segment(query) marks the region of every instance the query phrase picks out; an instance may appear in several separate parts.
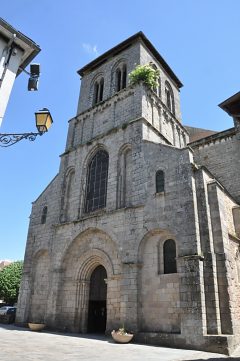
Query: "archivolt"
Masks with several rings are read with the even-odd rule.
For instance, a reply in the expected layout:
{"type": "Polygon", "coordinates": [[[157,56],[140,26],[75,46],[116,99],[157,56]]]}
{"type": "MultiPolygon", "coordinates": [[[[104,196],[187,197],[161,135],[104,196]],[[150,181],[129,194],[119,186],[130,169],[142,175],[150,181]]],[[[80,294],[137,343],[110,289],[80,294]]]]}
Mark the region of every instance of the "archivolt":
{"type": "Polygon", "coordinates": [[[101,250],[97,249],[93,249],[90,251],[85,252],[79,259],[80,268],[79,268],[75,277],[76,280],[89,280],[91,275],[93,271],[98,265],[102,265],[106,270],[108,276],[114,274],[114,268],[112,263],[109,257],[106,253],[101,250]]]}

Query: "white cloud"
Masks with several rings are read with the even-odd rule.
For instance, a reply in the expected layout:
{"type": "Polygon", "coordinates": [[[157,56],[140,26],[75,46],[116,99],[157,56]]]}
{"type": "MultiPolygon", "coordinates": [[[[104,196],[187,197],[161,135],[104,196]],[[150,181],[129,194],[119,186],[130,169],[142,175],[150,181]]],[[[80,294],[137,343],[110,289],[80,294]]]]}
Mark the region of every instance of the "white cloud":
{"type": "Polygon", "coordinates": [[[97,49],[97,45],[92,45],[87,43],[83,43],[82,46],[86,53],[91,54],[89,55],[99,56],[99,53],[97,49]]]}

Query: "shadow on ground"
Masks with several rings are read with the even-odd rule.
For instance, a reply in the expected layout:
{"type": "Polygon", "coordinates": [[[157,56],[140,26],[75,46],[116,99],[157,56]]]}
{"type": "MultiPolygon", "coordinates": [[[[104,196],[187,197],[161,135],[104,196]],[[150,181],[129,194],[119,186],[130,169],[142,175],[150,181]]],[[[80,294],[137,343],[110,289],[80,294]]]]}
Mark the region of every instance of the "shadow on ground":
{"type": "MultiPolygon", "coordinates": [[[[66,330],[66,332],[55,331],[47,329],[40,332],[42,333],[63,336],[81,338],[85,339],[89,339],[108,342],[109,343],[116,344],[109,334],[109,336],[107,336],[103,334],[87,334],[71,333],[66,330]]],[[[193,358],[191,359],[189,358],[186,360],[191,361],[240,361],[240,357],[229,356],[229,357],[225,356],[221,357],[222,356],[218,357],[208,358],[201,359],[203,358],[193,358]]],[[[5,329],[11,331],[20,331],[35,332],[30,330],[28,327],[20,327],[13,324],[0,324],[0,329],[5,329]]],[[[141,346],[150,347],[161,347],[155,345],[145,344],[144,346],[142,343],[141,346]]],[[[180,357],[178,361],[184,361],[185,359],[180,357]]],[[[132,342],[136,345],[140,345],[139,343],[132,342]]],[[[163,346],[164,348],[167,346],[163,346]]],[[[195,350],[190,350],[193,351],[195,350]]]]}
{"type": "MultiPolygon", "coordinates": [[[[240,357],[218,357],[220,358],[215,358],[199,359],[189,359],[186,361],[225,361],[223,360],[228,361],[240,361],[240,357]]],[[[179,359],[179,361],[183,361],[181,360],[179,359]]]]}

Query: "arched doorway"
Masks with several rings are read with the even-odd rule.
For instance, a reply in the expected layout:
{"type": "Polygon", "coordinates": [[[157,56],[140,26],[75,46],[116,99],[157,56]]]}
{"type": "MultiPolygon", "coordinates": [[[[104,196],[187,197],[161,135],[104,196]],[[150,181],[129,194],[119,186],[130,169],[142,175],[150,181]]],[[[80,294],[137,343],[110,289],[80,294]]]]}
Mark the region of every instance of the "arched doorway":
{"type": "Polygon", "coordinates": [[[93,271],[90,279],[89,302],[88,307],[88,333],[104,333],[106,328],[106,316],[107,312],[106,307],[107,289],[107,285],[105,281],[107,274],[105,269],[102,265],[98,265],[93,271]]]}

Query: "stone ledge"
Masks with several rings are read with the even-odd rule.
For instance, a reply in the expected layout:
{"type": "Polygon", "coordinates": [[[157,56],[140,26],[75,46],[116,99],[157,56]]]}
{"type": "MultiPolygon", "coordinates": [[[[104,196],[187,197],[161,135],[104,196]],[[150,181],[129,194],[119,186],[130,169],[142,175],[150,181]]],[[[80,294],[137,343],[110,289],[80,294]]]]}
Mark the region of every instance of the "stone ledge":
{"type": "Polygon", "coordinates": [[[229,355],[233,352],[236,347],[237,343],[236,337],[229,335],[203,335],[205,336],[196,335],[195,339],[193,334],[188,340],[186,336],[179,333],[171,333],[149,332],[138,332],[134,337],[135,341],[145,344],[156,345],[160,346],[173,347],[203,351],[218,353],[229,355]]]}

